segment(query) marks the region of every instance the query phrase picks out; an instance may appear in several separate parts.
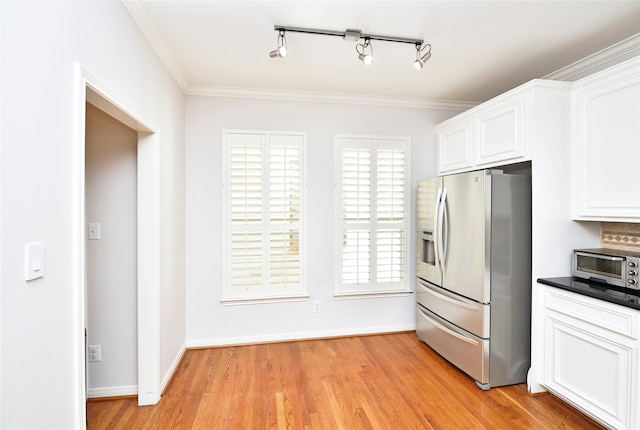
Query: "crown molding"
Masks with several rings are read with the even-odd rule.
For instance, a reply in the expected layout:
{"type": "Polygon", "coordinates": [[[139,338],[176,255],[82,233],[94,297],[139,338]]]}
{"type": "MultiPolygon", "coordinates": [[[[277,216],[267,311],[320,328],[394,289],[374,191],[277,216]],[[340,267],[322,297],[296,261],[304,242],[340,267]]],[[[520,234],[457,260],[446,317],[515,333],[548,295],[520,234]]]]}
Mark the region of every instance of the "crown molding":
{"type": "Polygon", "coordinates": [[[218,97],[263,99],[293,101],[320,102],[414,108],[452,110],[466,110],[478,104],[474,102],[439,100],[426,100],[415,98],[406,98],[319,92],[310,92],[253,88],[216,86],[191,86],[181,67],[172,54],[166,43],[156,30],[152,22],[144,11],[140,0],[122,0],[123,4],[178,85],[186,95],[196,95],[218,97]]]}
{"type": "Polygon", "coordinates": [[[598,70],[610,63],[614,64],[631,57],[640,55],[640,32],[613,45],[571,64],[543,77],[542,79],[547,79],[567,81],[573,81],[580,77],[588,75],[598,70]]]}
{"type": "MultiPolygon", "coordinates": [[[[221,86],[204,86],[190,85],[189,81],[164,40],[159,35],[151,21],[144,11],[139,0],[122,0],[123,4],[130,14],[179,86],[186,95],[191,95],[232,98],[243,98],[351,104],[428,109],[451,110],[466,110],[477,105],[476,102],[424,99],[321,92],[313,92],[221,86]]],[[[541,78],[550,80],[573,81],[608,66],[622,61],[627,58],[640,55],[640,33],[624,40],[558,70],[541,78]]]]}
{"type": "Polygon", "coordinates": [[[352,104],[379,106],[428,109],[453,110],[466,110],[479,104],[474,102],[439,100],[427,100],[416,98],[393,97],[338,93],[279,90],[274,90],[254,88],[232,87],[193,86],[185,93],[188,95],[233,98],[262,99],[290,101],[314,102],[327,103],[352,104]]]}
{"type": "Polygon", "coordinates": [[[175,59],[163,38],[160,37],[154,26],[143,9],[139,0],[122,0],[123,4],[138,26],[171,75],[172,75],[179,87],[185,92],[188,87],[188,80],[184,74],[179,64],[175,59]]]}

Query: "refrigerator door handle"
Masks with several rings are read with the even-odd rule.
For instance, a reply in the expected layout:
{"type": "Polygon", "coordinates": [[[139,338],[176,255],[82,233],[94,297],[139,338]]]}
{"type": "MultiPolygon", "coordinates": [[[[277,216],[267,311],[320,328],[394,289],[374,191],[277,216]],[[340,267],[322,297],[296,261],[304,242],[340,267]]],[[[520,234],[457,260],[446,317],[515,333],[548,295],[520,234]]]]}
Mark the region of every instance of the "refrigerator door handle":
{"type": "Polygon", "coordinates": [[[441,269],[441,264],[439,252],[439,245],[440,239],[439,230],[438,225],[439,227],[438,217],[441,200],[443,188],[439,186],[438,190],[435,207],[434,216],[434,223],[433,236],[436,266],[441,269]]]}
{"type": "Polygon", "coordinates": [[[448,211],[447,204],[447,189],[443,187],[442,195],[439,204],[437,221],[438,231],[437,251],[439,262],[440,267],[443,274],[446,270],[446,256],[445,252],[447,248],[447,241],[446,237],[447,231],[447,227],[445,223],[445,211],[448,211]]]}

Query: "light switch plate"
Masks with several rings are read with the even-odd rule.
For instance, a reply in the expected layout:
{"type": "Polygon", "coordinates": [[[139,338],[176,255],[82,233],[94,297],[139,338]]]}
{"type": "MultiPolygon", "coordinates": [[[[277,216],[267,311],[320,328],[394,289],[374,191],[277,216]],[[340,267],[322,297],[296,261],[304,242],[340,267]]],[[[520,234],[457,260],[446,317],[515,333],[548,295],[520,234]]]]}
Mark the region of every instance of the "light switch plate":
{"type": "Polygon", "coordinates": [[[38,242],[25,245],[25,266],[26,264],[25,280],[30,281],[44,276],[45,271],[44,246],[43,242],[38,242]]]}

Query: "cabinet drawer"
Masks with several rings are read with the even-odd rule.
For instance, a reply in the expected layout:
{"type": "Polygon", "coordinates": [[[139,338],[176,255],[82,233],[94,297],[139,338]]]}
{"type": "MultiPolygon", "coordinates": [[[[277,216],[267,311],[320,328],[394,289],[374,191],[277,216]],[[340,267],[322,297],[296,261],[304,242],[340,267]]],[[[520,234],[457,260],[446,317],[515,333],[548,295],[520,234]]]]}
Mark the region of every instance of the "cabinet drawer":
{"type": "Polygon", "coordinates": [[[557,289],[548,288],[545,294],[545,304],[547,309],[575,318],[595,326],[624,336],[633,339],[638,339],[638,319],[640,312],[625,307],[612,304],[593,298],[572,293],[557,289]]]}

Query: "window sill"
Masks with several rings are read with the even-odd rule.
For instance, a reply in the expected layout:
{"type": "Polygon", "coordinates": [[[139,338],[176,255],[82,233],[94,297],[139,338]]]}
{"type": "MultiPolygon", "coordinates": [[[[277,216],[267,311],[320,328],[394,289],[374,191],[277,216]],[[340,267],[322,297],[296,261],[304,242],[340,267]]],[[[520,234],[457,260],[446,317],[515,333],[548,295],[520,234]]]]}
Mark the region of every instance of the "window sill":
{"type": "Polygon", "coordinates": [[[309,295],[298,295],[294,296],[282,296],[278,297],[258,298],[248,298],[226,299],[221,300],[220,303],[224,306],[248,305],[257,304],[275,303],[294,302],[305,301],[309,299],[309,295]]]}
{"type": "Polygon", "coordinates": [[[409,290],[405,291],[392,291],[386,292],[382,291],[372,292],[345,293],[334,293],[334,298],[338,300],[358,299],[365,298],[398,297],[402,297],[407,296],[413,294],[413,291],[409,290]]]}

